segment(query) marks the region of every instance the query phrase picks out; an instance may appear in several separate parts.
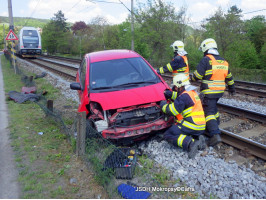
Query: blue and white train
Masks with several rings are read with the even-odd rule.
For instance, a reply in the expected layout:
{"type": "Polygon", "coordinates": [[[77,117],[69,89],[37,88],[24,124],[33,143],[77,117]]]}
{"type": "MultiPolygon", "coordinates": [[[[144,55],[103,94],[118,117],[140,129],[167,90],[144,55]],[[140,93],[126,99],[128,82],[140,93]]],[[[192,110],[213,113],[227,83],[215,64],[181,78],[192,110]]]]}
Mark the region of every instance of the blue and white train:
{"type": "Polygon", "coordinates": [[[32,27],[23,27],[20,31],[19,36],[19,40],[15,47],[16,51],[17,54],[23,57],[36,57],[37,55],[41,55],[42,51],[41,44],[41,37],[39,32],[36,28],[32,27]]]}

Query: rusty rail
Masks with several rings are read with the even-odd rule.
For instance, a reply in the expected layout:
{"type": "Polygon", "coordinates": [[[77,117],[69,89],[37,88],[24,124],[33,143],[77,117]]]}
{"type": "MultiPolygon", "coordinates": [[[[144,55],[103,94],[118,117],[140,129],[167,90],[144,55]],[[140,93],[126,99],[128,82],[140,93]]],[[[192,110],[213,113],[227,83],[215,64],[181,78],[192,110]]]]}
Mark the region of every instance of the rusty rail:
{"type": "MultiPolygon", "coordinates": [[[[235,85],[236,93],[250,95],[255,97],[266,98],[266,90],[265,92],[266,85],[264,84],[255,83],[251,82],[237,81],[237,80],[235,81],[236,87],[235,85]],[[248,87],[249,87],[249,88],[243,88],[243,86],[248,87]],[[250,89],[251,86],[254,89],[250,89]],[[248,85],[249,84],[251,85],[248,85]],[[240,86],[242,87],[239,87],[240,86]]],[[[172,81],[172,76],[170,75],[162,75],[162,76],[165,80],[172,81]]],[[[198,86],[200,85],[200,82],[194,82],[191,84],[198,86]]]]}
{"type": "Polygon", "coordinates": [[[243,151],[256,156],[264,160],[266,160],[266,145],[261,144],[244,137],[241,136],[225,130],[223,129],[221,129],[222,134],[221,135],[222,140],[223,142],[243,151]]]}
{"type": "Polygon", "coordinates": [[[61,71],[45,65],[37,62],[32,61],[34,60],[26,59],[27,61],[31,63],[39,66],[46,69],[51,71],[55,73],[70,79],[73,81],[77,80],[76,79],[76,77],[72,75],[61,71]]]}

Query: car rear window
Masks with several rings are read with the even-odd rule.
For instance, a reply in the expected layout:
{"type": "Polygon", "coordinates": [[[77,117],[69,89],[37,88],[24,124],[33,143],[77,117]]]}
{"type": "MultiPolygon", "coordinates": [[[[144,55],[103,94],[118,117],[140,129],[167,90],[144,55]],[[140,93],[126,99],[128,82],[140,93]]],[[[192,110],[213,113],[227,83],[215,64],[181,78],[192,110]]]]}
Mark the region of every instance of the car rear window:
{"type": "Polygon", "coordinates": [[[129,87],[139,87],[145,85],[154,84],[159,82],[160,80],[158,77],[146,62],[142,58],[138,57],[136,58],[118,59],[99,62],[93,63],[90,66],[90,89],[95,90],[105,89],[112,90],[123,89],[129,87]]]}

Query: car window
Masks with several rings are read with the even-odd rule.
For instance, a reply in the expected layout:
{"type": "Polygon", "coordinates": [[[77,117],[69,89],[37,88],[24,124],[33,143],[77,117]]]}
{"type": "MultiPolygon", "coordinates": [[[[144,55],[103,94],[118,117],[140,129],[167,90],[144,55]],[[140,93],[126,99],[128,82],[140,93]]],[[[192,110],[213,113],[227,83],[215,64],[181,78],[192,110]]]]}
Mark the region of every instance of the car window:
{"type": "Polygon", "coordinates": [[[85,84],[86,70],[86,61],[84,58],[79,69],[80,83],[83,91],[84,87],[85,89],[85,84]]]}
{"type": "Polygon", "coordinates": [[[93,63],[90,66],[90,86],[92,90],[104,88],[108,89],[109,88],[117,88],[122,85],[126,87],[126,86],[130,87],[134,86],[136,82],[135,87],[139,87],[143,84],[152,84],[157,83],[160,81],[158,77],[146,62],[142,58],[138,57],[136,58],[118,59],[99,62],[93,63]]]}

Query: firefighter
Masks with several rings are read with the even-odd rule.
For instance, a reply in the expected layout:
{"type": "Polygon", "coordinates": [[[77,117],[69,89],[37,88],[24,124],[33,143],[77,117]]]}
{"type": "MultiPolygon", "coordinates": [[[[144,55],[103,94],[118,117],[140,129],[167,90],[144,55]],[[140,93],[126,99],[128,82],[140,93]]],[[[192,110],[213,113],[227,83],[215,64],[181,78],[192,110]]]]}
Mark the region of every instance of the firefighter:
{"type": "Polygon", "coordinates": [[[204,57],[201,60],[191,78],[192,81],[202,80],[201,83],[200,90],[201,94],[200,94],[206,119],[206,134],[210,137],[208,146],[214,146],[222,141],[220,136],[221,132],[219,129],[219,113],[217,107],[217,101],[222,97],[224,92],[226,88],[226,83],[228,86],[228,90],[230,95],[235,95],[235,89],[233,77],[229,69],[229,65],[227,61],[218,54],[217,45],[214,39],[208,38],[202,42],[199,49],[204,53],[204,57]]]}
{"type": "Polygon", "coordinates": [[[167,72],[171,72],[173,76],[173,77],[179,73],[184,73],[188,78],[189,76],[189,70],[188,61],[187,56],[186,58],[187,53],[184,49],[184,43],[181,41],[176,41],[171,45],[172,49],[173,47],[174,57],[171,62],[167,64],[163,67],[161,67],[157,69],[157,73],[161,75],[167,72]]]}
{"type": "Polygon", "coordinates": [[[177,123],[171,126],[164,134],[164,139],[173,144],[184,149],[186,151],[188,151],[188,158],[194,158],[198,150],[203,150],[206,146],[205,139],[203,135],[205,130],[205,118],[204,113],[200,99],[198,95],[194,90],[196,87],[190,85],[189,78],[185,74],[181,73],[174,76],[173,81],[173,91],[167,90],[164,93],[166,99],[171,101],[168,104],[166,101],[162,101],[160,105],[163,112],[168,115],[172,115],[176,116],[177,123]]]}

